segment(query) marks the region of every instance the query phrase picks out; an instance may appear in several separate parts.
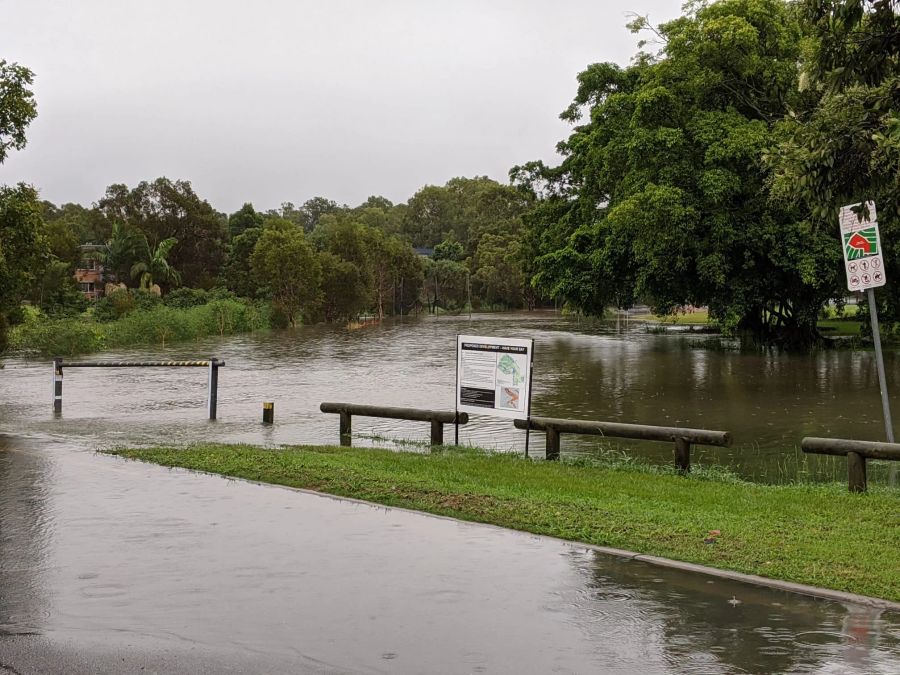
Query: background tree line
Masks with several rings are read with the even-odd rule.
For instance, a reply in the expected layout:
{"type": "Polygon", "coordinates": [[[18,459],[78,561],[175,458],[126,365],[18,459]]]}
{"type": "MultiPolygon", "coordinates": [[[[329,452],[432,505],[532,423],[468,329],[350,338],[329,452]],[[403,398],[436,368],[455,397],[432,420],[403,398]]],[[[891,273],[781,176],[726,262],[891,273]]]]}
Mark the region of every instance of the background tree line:
{"type": "MultiPolygon", "coordinates": [[[[529,296],[518,243],[523,214],[530,201],[528,194],[485,178],[455,178],[444,187],[426,186],[404,205],[374,196],[354,208],[317,196],[298,207],[286,201],[280,208],[259,212],[248,202],[230,216],[217,211],[196,193],[188,181],[161,178],[132,187],[116,183],[92,206],[68,203],[60,206],[39,199],[36,189],[24,185],[0,190],[0,222],[9,225],[2,230],[3,269],[9,280],[1,312],[7,324],[22,321],[22,300],[51,317],[75,316],[88,307],[72,273],[85,265],[85,255],[97,257],[114,280],[130,289],[125,296],[102,300],[99,314],[119,316],[143,305],[132,296],[154,290],[167,297],[176,289],[221,289],[240,297],[271,301],[274,325],[295,325],[302,321],[344,321],[368,312],[378,317],[430,310],[459,310],[468,302],[478,307],[520,308],[529,296]],[[84,252],[82,244],[100,244],[99,251],[84,252]]],[[[180,293],[177,300],[215,296],[180,293]]]]}
{"type": "Polygon", "coordinates": [[[686,305],[709,305],[711,315],[730,331],[745,331],[760,341],[807,347],[817,340],[816,317],[826,301],[843,302],[846,292],[836,220],[840,205],[876,199],[888,260],[889,286],[879,293],[887,320],[900,320],[900,112],[900,17],[897,0],[723,0],[687,2],[683,16],[655,28],[644,18],[634,19],[629,28],[650,35],[627,68],[610,63],[593,64],[579,74],[576,98],[560,117],[573,125],[572,134],[557,146],[564,159],[557,167],[534,161],[511,170],[511,181],[540,197],[525,219],[524,256],[536,288],[578,310],[599,315],[607,306],[624,307],[643,301],[662,314],[686,305]]]}
{"type": "MultiPolygon", "coordinates": [[[[106,243],[106,265],[128,286],[163,289],[224,287],[241,296],[271,299],[282,322],[342,320],[368,310],[382,317],[427,307],[458,309],[466,305],[516,308],[550,298],[582,313],[600,314],[607,308],[646,303],[662,314],[686,305],[705,305],[726,331],[747,332],[757,340],[807,348],[817,340],[816,318],[824,304],[846,298],[836,215],[841,205],[873,198],[878,204],[890,284],[877,295],[886,321],[900,322],[900,6],[900,0],[696,0],[686,4],[683,15],[656,28],[639,16],[629,28],[649,35],[628,66],[595,63],[578,75],[577,95],[561,117],[573,125],[570,136],[559,143],[560,165],[531,162],[511,169],[509,186],[484,178],[455,178],[443,186],[425,186],[402,205],[376,196],[353,208],[321,197],[259,213],[249,202],[230,216],[218,212],[185,182],[162,178],[133,187],[114,185],[92,206],[41,202],[32,186],[0,187],[0,328],[17,320],[24,299],[51,313],[80,310],[71,275],[81,242],[106,243]],[[432,249],[431,257],[416,256],[416,249],[432,249]]],[[[25,143],[24,130],[36,114],[28,69],[0,60],[0,161],[25,143]]]]}

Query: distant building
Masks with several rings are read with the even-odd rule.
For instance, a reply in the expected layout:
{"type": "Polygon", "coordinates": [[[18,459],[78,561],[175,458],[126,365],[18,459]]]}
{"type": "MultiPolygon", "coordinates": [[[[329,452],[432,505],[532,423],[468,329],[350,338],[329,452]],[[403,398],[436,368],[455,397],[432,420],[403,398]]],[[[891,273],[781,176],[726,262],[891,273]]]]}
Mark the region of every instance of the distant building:
{"type": "Polygon", "coordinates": [[[416,255],[429,258],[433,257],[434,252],[434,248],[426,247],[414,247],[414,251],[416,255]]]}
{"type": "Polygon", "coordinates": [[[94,301],[103,297],[105,284],[107,280],[107,276],[102,261],[104,254],[108,248],[104,245],[86,244],[79,247],[81,256],[79,266],[74,272],[74,276],[82,293],[90,300],[94,301]]]}

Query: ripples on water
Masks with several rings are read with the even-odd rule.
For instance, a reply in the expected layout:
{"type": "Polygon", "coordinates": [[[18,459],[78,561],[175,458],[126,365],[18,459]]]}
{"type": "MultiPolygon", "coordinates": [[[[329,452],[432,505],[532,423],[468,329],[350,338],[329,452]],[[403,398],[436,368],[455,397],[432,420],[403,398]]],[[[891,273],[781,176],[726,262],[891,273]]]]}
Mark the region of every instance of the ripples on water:
{"type": "MultiPolygon", "coordinates": [[[[729,430],[736,441],[731,449],[694,447],[695,461],[723,465],[748,478],[773,482],[803,478],[844,481],[847,473],[844,459],[802,455],[798,449],[802,436],[813,435],[878,440],[883,436],[877,380],[870,351],[830,350],[803,356],[773,351],[746,353],[699,348],[708,336],[648,334],[642,325],[580,321],[548,312],[393,320],[356,331],[320,326],[180,344],[164,349],[138,349],[99,355],[94,358],[191,358],[214,354],[229,364],[220,373],[219,422],[205,424],[206,373],[201,369],[87,369],[66,371],[63,420],[50,418],[49,363],[8,359],[0,383],[0,411],[7,431],[92,438],[112,444],[226,440],[265,443],[336,442],[337,417],[320,414],[318,404],[326,400],[451,409],[454,401],[455,337],[460,333],[536,338],[533,413],[539,415],[729,430]],[[261,428],[261,402],[275,400],[275,428],[261,428]]],[[[522,452],[525,435],[505,420],[476,415],[460,432],[460,442],[522,452]]],[[[590,454],[612,447],[668,465],[673,459],[669,444],[629,442],[563,435],[563,453],[590,454]]],[[[427,425],[412,422],[355,418],[356,444],[390,445],[390,439],[427,440],[427,425]]],[[[894,351],[886,354],[889,381],[898,381],[900,363],[894,351]]],[[[543,453],[543,434],[531,434],[533,452],[543,453]]],[[[870,480],[880,481],[884,467],[872,462],[870,480]]]]}

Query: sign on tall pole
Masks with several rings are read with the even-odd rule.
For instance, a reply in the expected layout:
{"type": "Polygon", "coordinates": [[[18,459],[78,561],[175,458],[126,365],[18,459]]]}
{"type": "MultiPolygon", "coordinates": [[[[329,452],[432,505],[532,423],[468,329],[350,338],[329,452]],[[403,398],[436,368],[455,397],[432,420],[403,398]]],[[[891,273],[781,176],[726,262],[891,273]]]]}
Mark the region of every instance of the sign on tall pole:
{"type": "Polygon", "coordinates": [[[876,362],[887,441],[893,443],[894,439],[880,336],[877,312],[873,289],[885,285],[886,277],[877,220],[875,202],[869,201],[841,207],[839,218],[848,290],[856,292],[865,291],[868,297],[869,313],[876,358],[876,362]]]}

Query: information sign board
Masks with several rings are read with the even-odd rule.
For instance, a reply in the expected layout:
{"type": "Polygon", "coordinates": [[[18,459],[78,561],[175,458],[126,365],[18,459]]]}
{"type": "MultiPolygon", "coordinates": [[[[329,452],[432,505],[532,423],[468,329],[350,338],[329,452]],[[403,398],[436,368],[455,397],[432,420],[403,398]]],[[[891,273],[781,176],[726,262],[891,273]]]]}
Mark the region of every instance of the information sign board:
{"type": "Polygon", "coordinates": [[[882,286],[886,283],[885,271],[874,202],[870,201],[865,203],[865,208],[861,203],[841,207],[839,218],[848,290],[853,291],[861,291],[882,286]],[[865,214],[860,218],[860,212],[865,214]]]}
{"type": "Polygon", "coordinates": [[[502,338],[473,336],[458,336],[457,351],[457,410],[516,419],[528,419],[530,412],[531,371],[533,355],[533,339],[502,338]]]}

